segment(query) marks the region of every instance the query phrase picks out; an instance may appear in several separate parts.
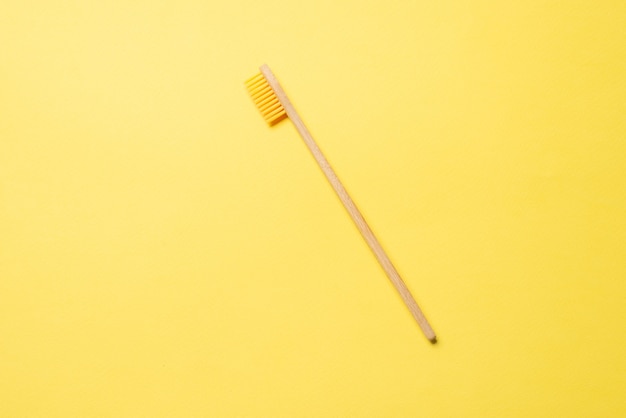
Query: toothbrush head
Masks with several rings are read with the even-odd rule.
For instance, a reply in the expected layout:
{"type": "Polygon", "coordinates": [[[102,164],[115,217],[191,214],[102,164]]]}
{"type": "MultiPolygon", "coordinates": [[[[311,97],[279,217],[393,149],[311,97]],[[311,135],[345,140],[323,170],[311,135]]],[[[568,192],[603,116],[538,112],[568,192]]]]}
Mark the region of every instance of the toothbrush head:
{"type": "Polygon", "coordinates": [[[271,126],[279,122],[287,117],[286,111],[275,92],[269,83],[264,74],[260,72],[246,81],[245,85],[256,106],[267,123],[271,126]]]}

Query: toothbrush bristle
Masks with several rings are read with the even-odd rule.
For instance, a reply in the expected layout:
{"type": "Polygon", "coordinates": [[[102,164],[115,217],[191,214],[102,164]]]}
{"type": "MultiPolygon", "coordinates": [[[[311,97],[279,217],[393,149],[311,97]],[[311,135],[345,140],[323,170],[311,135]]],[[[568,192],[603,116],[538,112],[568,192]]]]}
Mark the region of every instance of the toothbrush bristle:
{"type": "Polygon", "coordinates": [[[269,125],[273,125],[287,117],[286,112],[275,93],[263,74],[259,73],[245,82],[246,87],[254,102],[264,119],[269,125]]]}

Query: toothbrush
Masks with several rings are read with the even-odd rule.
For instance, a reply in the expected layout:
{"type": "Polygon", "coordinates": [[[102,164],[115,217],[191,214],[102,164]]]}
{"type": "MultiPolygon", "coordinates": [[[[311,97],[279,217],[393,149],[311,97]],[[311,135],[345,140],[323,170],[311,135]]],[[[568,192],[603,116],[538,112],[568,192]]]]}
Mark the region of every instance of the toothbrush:
{"type": "Polygon", "coordinates": [[[301,119],[274,75],[267,65],[261,65],[260,73],[245,81],[247,89],[266,122],[271,126],[287,118],[291,120],[323,172],[333,188],[388,277],[400,295],[404,302],[426,337],[432,343],[436,343],[437,339],[432,328],[404,282],[375,236],[320,149],[301,119]]]}

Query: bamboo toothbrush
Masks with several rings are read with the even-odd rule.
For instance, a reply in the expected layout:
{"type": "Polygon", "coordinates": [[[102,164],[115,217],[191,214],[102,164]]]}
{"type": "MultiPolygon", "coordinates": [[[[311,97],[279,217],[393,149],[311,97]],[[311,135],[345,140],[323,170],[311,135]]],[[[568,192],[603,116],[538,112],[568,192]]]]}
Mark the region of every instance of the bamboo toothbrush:
{"type": "Polygon", "coordinates": [[[353,201],[349,195],[311,135],[272,72],[267,65],[261,65],[260,73],[247,80],[245,84],[253,100],[267,123],[271,126],[286,118],[290,118],[294,125],[343,204],[388,277],[399,293],[407,307],[429,341],[435,344],[436,335],[415,300],[353,201]]]}

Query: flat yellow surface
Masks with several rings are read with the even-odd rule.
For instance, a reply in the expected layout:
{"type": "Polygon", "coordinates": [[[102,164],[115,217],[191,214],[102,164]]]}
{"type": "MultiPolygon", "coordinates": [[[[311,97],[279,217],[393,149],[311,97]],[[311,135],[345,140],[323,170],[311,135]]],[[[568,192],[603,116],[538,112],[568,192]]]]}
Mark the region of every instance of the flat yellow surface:
{"type": "Polygon", "coordinates": [[[43,1],[3,0],[0,9],[0,417],[625,417],[626,406],[626,3],[622,1],[322,1],[298,2],[126,1],[43,1]],[[242,86],[264,61],[270,64],[432,323],[440,342],[433,346],[425,340],[290,123],[266,127],[242,86]]]}

